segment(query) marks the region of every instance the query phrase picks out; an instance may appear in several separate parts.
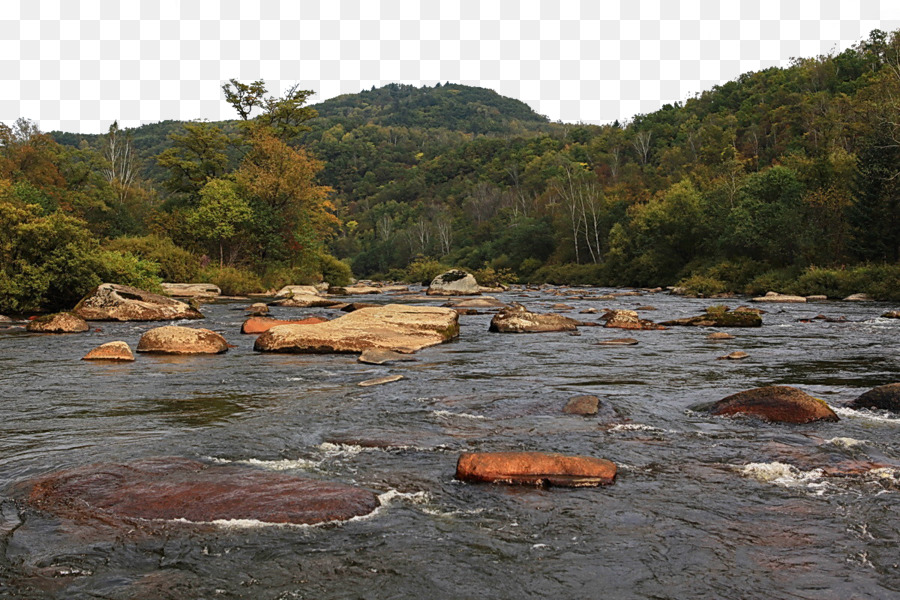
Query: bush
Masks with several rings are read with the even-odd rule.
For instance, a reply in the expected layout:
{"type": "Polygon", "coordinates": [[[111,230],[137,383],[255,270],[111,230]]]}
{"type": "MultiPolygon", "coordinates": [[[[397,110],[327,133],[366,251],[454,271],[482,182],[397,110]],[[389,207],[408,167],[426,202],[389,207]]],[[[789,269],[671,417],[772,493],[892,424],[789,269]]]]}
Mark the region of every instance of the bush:
{"type": "Polygon", "coordinates": [[[725,282],[715,278],[703,275],[697,274],[680,281],[676,286],[683,288],[686,294],[703,297],[708,297],[713,295],[730,291],[729,287],[725,282]]]}
{"type": "Polygon", "coordinates": [[[436,260],[428,258],[420,257],[413,261],[407,268],[403,280],[412,283],[419,283],[424,286],[428,286],[434,278],[444,272],[449,270],[450,268],[436,260]]]}
{"type": "Polygon", "coordinates": [[[353,274],[349,264],[336,258],[332,255],[324,253],[320,255],[320,267],[322,279],[329,284],[337,286],[345,286],[350,284],[353,279],[353,274]]]}
{"type": "Polygon", "coordinates": [[[770,291],[782,293],[790,293],[794,291],[798,273],[794,268],[786,268],[767,271],[757,276],[749,282],[745,288],[745,293],[752,295],[762,295],[770,291]]]}
{"type": "Polygon", "coordinates": [[[101,281],[105,283],[114,283],[136,287],[148,291],[161,293],[160,278],[158,277],[159,265],[155,262],[139,258],[133,254],[101,249],[95,256],[96,265],[95,270],[101,281]]]}
{"type": "Polygon", "coordinates": [[[570,263],[561,265],[546,265],[540,268],[526,279],[531,283],[548,283],[558,285],[603,285],[605,281],[603,265],[593,264],[579,264],[570,263]]]}
{"type": "Polygon", "coordinates": [[[209,266],[198,273],[198,278],[204,282],[213,283],[221,289],[223,295],[245,295],[251,293],[256,293],[264,291],[264,287],[262,281],[256,274],[249,270],[232,267],[209,266]]]}
{"type": "Polygon", "coordinates": [[[476,279],[479,284],[484,286],[495,287],[517,281],[516,275],[509,268],[500,268],[495,270],[492,266],[486,265],[486,266],[471,273],[476,279]]]}
{"type": "Polygon", "coordinates": [[[200,260],[196,255],[178,246],[169,238],[156,235],[148,235],[140,237],[124,237],[109,241],[105,245],[106,249],[130,253],[140,258],[155,262],[159,265],[159,275],[164,281],[173,282],[194,282],[200,269],[200,260]]]}

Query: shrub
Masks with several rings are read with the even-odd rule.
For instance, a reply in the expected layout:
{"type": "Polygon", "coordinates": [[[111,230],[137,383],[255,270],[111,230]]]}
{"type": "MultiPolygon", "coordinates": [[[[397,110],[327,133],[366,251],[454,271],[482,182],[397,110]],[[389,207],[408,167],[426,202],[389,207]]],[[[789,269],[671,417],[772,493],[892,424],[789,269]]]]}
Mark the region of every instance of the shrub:
{"type": "Polygon", "coordinates": [[[527,278],[528,283],[549,283],[557,285],[603,285],[605,280],[603,265],[593,264],[579,264],[570,263],[561,265],[546,265],[540,268],[527,278]]]}
{"type": "Polygon", "coordinates": [[[707,297],[717,294],[729,291],[729,287],[725,282],[710,276],[696,274],[680,281],[677,286],[683,288],[688,295],[707,297]]]}
{"type": "Polygon", "coordinates": [[[324,253],[320,255],[320,267],[322,279],[332,285],[343,286],[350,284],[353,279],[353,274],[349,264],[336,258],[332,255],[324,253]]]}
{"type": "Polygon", "coordinates": [[[198,273],[198,279],[217,285],[222,291],[222,295],[244,295],[263,291],[263,285],[261,280],[256,274],[249,270],[232,267],[209,266],[198,273]]]}
{"type": "Polygon", "coordinates": [[[491,265],[487,265],[482,268],[475,271],[472,274],[480,285],[494,287],[514,282],[518,279],[511,269],[505,268],[494,269],[491,265]]]}
{"type": "Polygon", "coordinates": [[[429,285],[433,279],[445,271],[450,270],[447,266],[434,259],[420,257],[413,261],[407,268],[403,280],[412,283],[419,283],[424,286],[429,285]]]}
{"type": "Polygon", "coordinates": [[[164,281],[175,282],[188,282],[195,281],[200,268],[200,260],[196,255],[178,246],[169,238],[151,234],[139,237],[124,237],[109,241],[104,245],[107,249],[130,253],[140,258],[156,262],[159,266],[159,275],[164,281]]]}

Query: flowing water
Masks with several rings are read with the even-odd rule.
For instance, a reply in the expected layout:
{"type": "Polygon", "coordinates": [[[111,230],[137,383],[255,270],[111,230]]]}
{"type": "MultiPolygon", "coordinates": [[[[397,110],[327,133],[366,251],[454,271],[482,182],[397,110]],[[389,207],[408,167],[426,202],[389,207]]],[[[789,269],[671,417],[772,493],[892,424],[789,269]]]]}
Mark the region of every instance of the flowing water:
{"type": "MultiPolygon", "coordinates": [[[[239,334],[247,301],[206,305],[203,326],[218,331],[237,347],[222,356],[178,357],[140,356],[130,364],[81,362],[86,351],[106,341],[125,340],[134,348],[142,332],[160,324],[94,323],[99,330],[73,335],[34,335],[12,328],[0,333],[0,597],[21,598],[852,598],[900,598],[900,473],[900,417],[839,407],[871,387],[900,380],[900,357],[896,350],[900,323],[877,316],[892,306],[875,303],[824,302],[806,305],[766,305],[763,328],[731,330],[736,340],[709,341],[710,329],[685,327],[635,332],[584,326],[579,334],[489,334],[490,314],[462,316],[460,340],[418,352],[415,361],[379,367],[357,363],[354,355],[277,355],[253,353],[253,337],[239,334]],[[369,517],[319,526],[289,526],[243,521],[192,526],[178,521],[157,523],[151,531],[75,524],[24,504],[23,481],[63,468],[159,456],[179,456],[214,463],[235,463],[360,486],[380,493],[381,507],[369,517]],[[542,489],[456,482],[453,475],[460,451],[541,450],[609,458],[620,467],[616,484],[604,488],[542,489]],[[771,384],[795,385],[837,407],[841,421],[795,426],[707,416],[698,407],[738,391],[771,384]],[[567,398],[592,393],[614,409],[592,418],[561,413],[567,398]],[[881,464],[869,472],[834,478],[822,469],[881,464]],[[363,389],[357,382],[396,373],[405,380],[363,389]],[[597,341],[625,336],[638,338],[637,346],[600,346],[597,341]],[[750,354],[740,362],[715,359],[736,349],[750,354]],[[848,322],[798,322],[821,313],[848,322]],[[389,442],[389,448],[361,447],[352,440],[389,442]]],[[[696,315],[713,302],[659,294],[603,300],[572,300],[542,291],[518,291],[498,295],[544,313],[561,300],[576,308],[631,308],[652,303],[658,310],[641,315],[658,321],[696,315]]],[[[329,313],[321,309],[273,308],[277,318],[329,313]]],[[[736,308],[740,300],[716,301],[736,308]]]]}

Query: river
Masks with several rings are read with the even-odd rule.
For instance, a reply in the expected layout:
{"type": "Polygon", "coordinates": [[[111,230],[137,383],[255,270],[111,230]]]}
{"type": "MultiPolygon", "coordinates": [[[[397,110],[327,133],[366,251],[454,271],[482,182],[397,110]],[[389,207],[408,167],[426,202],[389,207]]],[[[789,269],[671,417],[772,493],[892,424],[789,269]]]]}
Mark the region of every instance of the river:
{"type": "MultiPolygon", "coordinates": [[[[761,329],[732,329],[733,341],[708,341],[711,329],[687,327],[635,332],[583,326],[578,333],[500,334],[487,332],[491,314],[462,316],[459,340],[418,352],[415,361],[377,367],[356,362],[355,355],[279,355],[254,353],[253,337],[239,334],[248,300],[204,305],[205,321],[182,323],[214,329],[236,346],[224,355],[187,357],[138,356],[133,364],[87,363],[79,358],[106,341],[125,340],[134,348],[142,332],[160,323],[93,323],[89,334],[41,335],[7,328],[0,337],[0,598],[437,598],[746,598],[873,599],[900,598],[900,470],[900,417],[874,411],[854,411],[840,407],[873,386],[900,381],[899,321],[878,317],[893,306],[875,302],[766,305],[761,329]],[[172,455],[221,464],[236,463],[360,486],[379,493],[382,506],[371,515],[339,524],[297,526],[239,522],[195,526],[175,521],[158,524],[151,532],[71,523],[23,503],[23,482],[61,468],[172,455]],[[462,451],[551,450],[610,459],[620,467],[616,484],[599,488],[530,488],[454,481],[456,460],[462,451]],[[738,391],[773,384],[793,385],[827,401],[840,414],[840,422],[789,426],[705,415],[698,407],[738,391]],[[593,418],[562,414],[568,397],[595,394],[610,409],[593,418]],[[890,466],[846,477],[826,477],[821,469],[869,462],[890,466]],[[406,378],[383,386],[358,387],[362,381],[396,373],[406,378]],[[640,340],[637,346],[601,346],[597,341],[626,336],[640,340]],[[736,349],[750,354],[743,361],[715,360],[736,349]],[[847,322],[798,321],[818,315],[847,318],[847,322]],[[388,449],[355,445],[353,440],[387,441],[388,449]]],[[[640,316],[658,321],[696,315],[713,303],[737,307],[747,299],[709,301],[659,293],[600,300],[551,295],[552,289],[511,291],[497,296],[545,313],[557,301],[572,305],[570,316],[596,321],[598,314],[576,315],[583,308],[655,306],[640,316]]],[[[336,315],[335,310],[275,308],[273,316],[336,315]]],[[[368,296],[352,300],[385,303],[398,297],[368,296]]],[[[592,296],[614,290],[581,289],[592,296]]]]}

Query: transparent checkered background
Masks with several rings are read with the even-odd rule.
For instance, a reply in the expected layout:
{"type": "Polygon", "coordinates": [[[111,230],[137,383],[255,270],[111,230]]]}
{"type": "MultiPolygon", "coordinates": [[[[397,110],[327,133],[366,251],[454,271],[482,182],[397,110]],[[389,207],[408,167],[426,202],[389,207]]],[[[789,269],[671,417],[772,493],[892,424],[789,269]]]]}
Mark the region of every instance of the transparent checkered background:
{"type": "Polygon", "coordinates": [[[264,80],[276,95],[295,82],[316,92],[312,102],[396,81],[418,85],[447,81],[487,87],[524,101],[553,120],[600,123],[631,118],[737,77],[741,72],[788,64],[791,58],[844,50],[877,28],[889,31],[900,27],[900,0],[463,0],[121,0],[3,0],[0,15],[0,120],[10,122],[21,116],[38,121],[42,129],[101,133],[116,118],[123,127],[166,119],[233,118],[219,88],[227,79],[264,80]]]}

